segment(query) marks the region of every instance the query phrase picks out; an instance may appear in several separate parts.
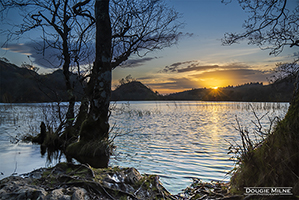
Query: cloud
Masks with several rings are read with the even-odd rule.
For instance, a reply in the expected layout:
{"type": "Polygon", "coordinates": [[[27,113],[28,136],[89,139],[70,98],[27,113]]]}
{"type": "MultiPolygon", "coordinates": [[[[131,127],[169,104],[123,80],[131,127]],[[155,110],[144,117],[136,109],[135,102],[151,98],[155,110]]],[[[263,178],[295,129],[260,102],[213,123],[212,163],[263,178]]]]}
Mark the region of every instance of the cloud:
{"type": "Polygon", "coordinates": [[[169,66],[174,67],[179,67],[181,65],[188,64],[193,62],[197,62],[195,61],[187,61],[183,62],[178,62],[174,63],[171,65],[169,66]]]}
{"type": "Polygon", "coordinates": [[[57,49],[52,48],[48,48],[43,50],[43,42],[41,41],[39,42],[29,42],[22,44],[10,44],[6,45],[3,49],[27,55],[34,59],[33,62],[38,65],[47,68],[60,67],[61,63],[58,56],[62,57],[61,56],[61,52],[57,49]]]}
{"type": "Polygon", "coordinates": [[[144,77],[139,77],[138,80],[152,80],[157,77],[151,76],[146,76],[144,77]]]}
{"type": "Polygon", "coordinates": [[[119,66],[122,68],[132,68],[142,66],[145,62],[150,61],[154,59],[156,59],[156,57],[144,57],[146,58],[136,59],[130,59],[126,61],[122,64],[119,66]]]}
{"type": "Polygon", "coordinates": [[[219,67],[218,65],[204,66],[199,66],[195,64],[192,64],[186,67],[187,68],[178,69],[177,72],[180,73],[194,71],[202,71],[210,69],[214,69],[219,67]]]}
{"type": "Polygon", "coordinates": [[[31,46],[30,48],[29,46],[22,44],[8,44],[4,47],[2,48],[5,50],[7,50],[19,53],[26,55],[29,55],[30,56],[32,52],[31,46]]]}
{"type": "Polygon", "coordinates": [[[181,73],[194,71],[199,72],[204,72],[208,70],[210,71],[212,70],[214,71],[219,70],[238,69],[250,69],[250,66],[246,65],[243,63],[233,63],[225,65],[202,65],[196,61],[188,61],[184,62],[178,62],[166,67],[162,70],[158,71],[161,73],[165,73],[172,72],[181,73]],[[186,64],[190,64],[188,65],[186,67],[186,64]]]}
{"type": "Polygon", "coordinates": [[[173,77],[169,78],[170,74],[166,75],[161,75],[164,79],[156,79],[154,83],[148,83],[148,85],[161,93],[170,93],[182,91],[187,90],[194,88],[202,88],[206,87],[208,88],[217,86],[220,87],[224,87],[230,85],[234,85],[234,86],[251,82],[267,82],[267,77],[271,76],[268,71],[264,71],[259,69],[254,69],[247,65],[243,63],[233,63],[219,66],[217,65],[208,65],[204,66],[196,65],[196,63],[191,63],[186,67],[182,67],[179,63],[175,63],[174,67],[177,67],[175,72],[179,74],[178,70],[188,71],[201,71],[201,73],[185,74],[182,73],[175,76],[183,76],[181,77],[173,77]]]}
{"type": "MultiPolygon", "coordinates": [[[[7,44],[3,49],[10,51],[19,53],[30,56],[33,60],[34,63],[42,67],[49,68],[58,68],[62,66],[63,62],[63,58],[62,51],[56,48],[48,47],[44,49],[44,41],[40,40],[40,41],[27,42],[23,44],[7,44]]],[[[95,44],[91,43],[86,45],[87,46],[82,52],[79,57],[81,59],[79,64],[85,65],[93,62],[95,55],[94,45],[95,44]]],[[[156,57],[147,57],[139,59],[130,59],[123,63],[120,67],[123,68],[132,68],[142,66],[146,62],[156,59],[156,57]]],[[[75,45],[70,48],[75,49],[75,45]]],[[[58,47],[59,45],[57,42],[56,44],[58,47]]],[[[76,64],[71,63],[72,66],[76,64]]]]}
{"type": "Polygon", "coordinates": [[[148,84],[148,85],[153,87],[158,90],[160,89],[164,89],[166,88],[170,90],[184,90],[193,88],[197,88],[199,87],[198,82],[190,80],[190,79],[184,77],[182,78],[170,78],[166,80],[168,81],[161,83],[152,83],[148,84]]]}
{"type": "Polygon", "coordinates": [[[158,71],[158,73],[162,73],[173,72],[177,72],[177,66],[171,67],[173,66],[164,66],[166,67],[162,70],[158,71]]]}
{"type": "Polygon", "coordinates": [[[183,62],[178,62],[174,63],[169,66],[164,67],[164,69],[159,71],[159,73],[163,73],[174,72],[181,73],[193,71],[201,71],[218,68],[220,66],[216,65],[202,65],[196,61],[187,61],[183,62]],[[187,66],[185,65],[188,64],[187,66]]]}
{"type": "Polygon", "coordinates": [[[193,62],[195,61],[187,61],[183,62],[178,62],[174,63],[169,66],[165,66],[165,67],[164,69],[159,71],[159,73],[175,72],[177,72],[179,66],[186,64],[188,64],[193,62]]]}
{"type": "MultiPolygon", "coordinates": [[[[47,68],[58,68],[62,66],[63,62],[63,60],[62,51],[57,48],[49,47],[48,45],[45,49],[44,46],[44,41],[40,40],[41,41],[36,41],[28,42],[21,44],[7,44],[3,49],[18,53],[19,53],[30,56],[30,58],[32,58],[34,63],[42,67],[47,68]]],[[[81,60],[80,64],[87,64],[93,62],[94,58],[94,54],[91,52],[95,51],[91,48],[95,45],[89,44],[91,45],[85,45],[92,47],[89,49],[85,48],[83,52],[80,56],[81,60]]],[[[60,45],[57,42],[56,45],[60,45]]],[[[74,45],[72,48],[75,49],[74,45]]],[[[48,42],[51,43],[51,41],[48,42]]]]}
{"type": "Polygon", "coordinates": [[[204,79],[218,79],[225,80],[231,84],[236,84],[238,81],[238,85],[243,83],[264,81],[268,80],[266,79],[269,75],[268,72],[259,70],[251,69],[229,69],[229,67],[226,71],[226,69],[209,72],[205,72],[201,74],[192,75],[193,78],[204,79]]]}
{"type": "Polygon", "coordinates": [[[292,55],[292,57],[294,57],[298,58],[299,56],[299,52],[294,52],[292,55]]]}
{"type": "Polygon", "coordinates": [[[220,68],[225,70],[232,69],[250,69],[250,66],[247,65],[243,63],[231,63],[224,65],[220,66],[220,68]]]}

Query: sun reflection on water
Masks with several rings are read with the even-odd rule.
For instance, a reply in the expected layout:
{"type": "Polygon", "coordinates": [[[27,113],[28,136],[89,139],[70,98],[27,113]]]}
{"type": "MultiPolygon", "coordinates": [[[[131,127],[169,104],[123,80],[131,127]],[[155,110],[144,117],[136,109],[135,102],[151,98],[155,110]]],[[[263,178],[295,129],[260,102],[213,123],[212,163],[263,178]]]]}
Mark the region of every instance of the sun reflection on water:
{"type": "MultiPolygon", "coordinates": [[[[224,102],[183,101],[179,102],[142,102],[117,102],[117,106],[121,107],[122,103],[126,103],[121,112],[112,111],[112,115],[110,119],[110,124],[116,124],[114,131],[123,135],[115,139],[116,150],[110,161],[110,166],[136,167],[141,173],[154,174],[159,175],[164,186],[172,193],[178,193],[182,189],[187,187],[192,181],[192,177],[200,178],[205,181],[216,180],[227,180],[230,178],[224,175],[233,168],[234,163],[227,154],[227,150],[229,145],[227,141],[238,140],[238,134],[232,126],[236,125],[235,116],[238,116],[240,123],[248,125],[250,130],[250,122],[253,116],[248,103],[224,102]]],[[[17,173],[23,173],[28,172],[34,169],[45,166],[45,158],[41,158],[39,151],[39,147],[35,145],[25,144],[14,145],[9,143],[8,133],[13,136],[18,135],[20,131],[28,131],[28,124],[39,127],[40,123],[40,119],[30,115],[30,113],[41,113],[40,110],[45,104],[16,105],[9,109],[0,103],[0,157],[6,159],[1,159],[0,166],[0,170],[7,176],[13,172],[17,163],[17,173]],[[16,130],[16,125],[20,127],[16,130]]],[[[257,114],[261,115],[269,111],[270,115],[283,117],[287,111],[288,103],[252,103],[257,114]]],[[[266,129],[269,124],[267,121],[263,121],[266,129]]]]}
{"type": "MultiPolygon", "coordinates": [[[[149,111],[150,115],[141,117],[139,115],[133,116],[129,116],[125,114],[111,120],[124,127],[128,127],[135,130],[132,134],[117,139],[115,142],[118,147],[116,151],[117,156],[111,160],[111,165],[134,166],[144,173],[155,173],[161,176],[161,180],[168,190],[173,193],[177,193],[192,182],[191,178],[194,177],[207,181],[214,180],[228,180],[227,172],[233,168],[234,163],[227,154],[229,144],[226,140],[238,140],[238,133],[234,129],[236,115],[240,117],[245,123],[253,116],[248,110],[248,103],[220,102],[144,102],[140,103],[136,102],[132,102],[130,109],[133,111],[149,111]],[[134,156],[128,156],[125,152],[132,151],[136,152],[134,156]],[[122,120],[128,118],[124,124],[122,120]]],[[[284,110],[280,113],[281,109],[273,109],[274,114],[278,114],[283,115],[287,108],[287,103],[284,110]]],[[[254,105],[258,108],[264,107],[273,108],[272,104],[269,106],[268,104],[260,105],[257,103],[254,105]]],[[[258,113],[265,113],[265,109],[259,109],[258,113]]]]}

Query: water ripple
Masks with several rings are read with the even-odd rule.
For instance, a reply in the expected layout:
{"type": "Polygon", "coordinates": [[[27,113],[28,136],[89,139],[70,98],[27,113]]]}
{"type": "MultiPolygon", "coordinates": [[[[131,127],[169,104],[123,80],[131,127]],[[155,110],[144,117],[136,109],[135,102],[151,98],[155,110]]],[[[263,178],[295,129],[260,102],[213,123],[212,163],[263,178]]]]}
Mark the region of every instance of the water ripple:
{"type": "MultiPolygon", "coordinates": [[[[247,103],[225,102],[203,102],[197,101],[187,102],[130,102],[122,112],[117,113],[113,112],[110,120],[111,124],[116,124],[116,133],[124,135],[115,139],[116,150],[110,161],[111,166],[135,167],[142,173],[155,174],[159,175],[164,186],[172,193],[177,193],[191,183],[193,177],[199,178],[205,181],[216,180],[228,180],[227,172],[233,168],[234,164],[227,152],[229,145],[227,141],[239,140],[239,133],[232,127],[236,125],[235,116],[237,115],[241,124],[247,125],[249,130],[253,128],[250,124],[254,117],[247,103]]],[[[39,146],[28,144],[15,144],[9,143],[10,138],[17,136],[21,133],[39,131],[40,122],[45,120],[45,112],[48,120],[55,115],[49,104],[0,104],[0,171],[8,177],[12,172],[25,173],[37,168],[45,166],[45,158],[41,158],[39,151],[39,146]]],[[[255,108],[256,113],[260,116],[270,111],[271,116],[284,116],[288,107],[288,103],[251,103],[255,108]]],[[[266,127],[270,125],[266,120],[262,122],[266,127]]],[[[117,102],[118,106],[128,102],[117,102]]]]}
{"type": "MultiPolygon", "coordinates": [[[[235,116],[237,115],[244,124],[249,125],[254,113],[250,113],[248,103],[220,102],[154,102],[139,103],[132,102],[130,106],[132,110],[140,110],[152,113],[150,116],[144,116],[128,123],[122,123],[121,120],[115,120],[124,127],[142,127],[142,130],[137,131],[132,135],[128,135],[118,139],[114,142],[120,147],[115,151],[125,151],[126,148],[134,148],[136,154],[134,159],[127,157],[119,162],[115,162],[111,159],[111,165],[134,166],[134,160],[141,161],[142,165],[137,165],[141,171],[148,173],[154,173],[160,175],[162,182],[170,192],[176,193],[187,186],[192,182],[191,178],[196,177],[207,181],[214,180],[229,180],[227,173],[233,168],[234,164],[227,152],[229,145],[227,141],[238,140],[238,135],[233,126],[236,125],[235,116]],[[141,135],[146,137],[140,137],[141,135]]],[[[257,114],[266,113],[265,108],[272,108],[272,115],[277,115],[284,116],[288,106],[287,104],[275,104],[265,103],[266,107],[259,103],[252,103],[257,108],[263,109],[256,109],[257,114]],[[278,105],[279,109],[275,109],[275,105],[278,105]]],[[[121,117],[126,118],[126,116],[121,117]]]]}

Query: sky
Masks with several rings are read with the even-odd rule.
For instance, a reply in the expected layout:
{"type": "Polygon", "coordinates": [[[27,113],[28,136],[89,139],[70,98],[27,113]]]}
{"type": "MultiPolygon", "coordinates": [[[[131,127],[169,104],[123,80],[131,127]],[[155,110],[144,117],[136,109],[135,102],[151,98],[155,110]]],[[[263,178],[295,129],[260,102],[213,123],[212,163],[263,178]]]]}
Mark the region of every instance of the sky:
{"type": "MultiPolygon", "coordinates": [[[[274,68],[278,62],[291,62],[294,55],[298,54],[298,48],[286,48],[282,53],[277,56],[269,55],[270,50],[261,50],[258,46],[248,45],[246,41],[230,46],[222,46],[221,41],[225,33],[230,32],[238,33],[243,32],[242,25],[247,18],[247,13],[243,11],[237,2],[233,1],[229,4],[224,4],[219,0],[164,0],[169,6],[175,8],[178,12],[182,14],[181,22],[184,22],[184,27],[179,30],[186,35],[181,37],[177,44],[167,48],[150,53],[145,57],[131,56],[127,63],[115,69],[112,76],[113,79],[112,84],[113,87],[119,84],[119,80],[129,75],[161,94],[167,94],[197,88],[205,88],[224,87],[230,85],[239,85],[250,82],[261,82],[268,84],[267,77],[270,77],[270,70],[274,68]]],[[[41,54],[37,55],[34,50],[34,44],[23,39],[18,41],[12,42],[4,48],[0,48],[0,57],[6,57],[10,62],[20,66],[24,62],[29,63],[33,60],[33,64],[40,68],[39,72],[44,73],[50,72],[38,58],[41,54]]],[[[1,44],[5,41],[5,36],[0,34],[1,44]]],[[[298,2],[294,0],[289,2],[294,5],[298,2]]],[[[18,16],[13,20],[18,20],[18,16]]]]}

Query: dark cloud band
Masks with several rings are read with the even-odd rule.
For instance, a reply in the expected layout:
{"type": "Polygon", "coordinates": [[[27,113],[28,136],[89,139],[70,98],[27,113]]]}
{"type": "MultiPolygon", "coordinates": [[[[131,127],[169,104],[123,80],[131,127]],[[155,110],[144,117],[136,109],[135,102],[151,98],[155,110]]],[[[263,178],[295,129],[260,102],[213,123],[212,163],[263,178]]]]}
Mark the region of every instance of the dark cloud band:
{"type": "Polygon", "coordinates": [[[154,59],[156,59],[156,57],[144,57],[146,58],[134,59],[130,59],[125,62],[119,66],[122,68],[132,68],[142,66],[145,62],[150,61],[154,59]]]}
{"type": "MultiPolygon", "coordinates": [[[[44,41],[34,41],[30,42],[27,42],[23,44],[7,44],[3,49],[27,55],[31,57],[32,58],[34,63],[42,67],[47,68],[59,68],[62,66],[63,62],[63,58],[61,49],[62,49],[61,44],[53,42],[52,45],[56,44],[54,45],[58,48],[54,48],[48,45],[45,45],[44,41]]],[[[89,47],[84,49],[83,49],[81,54],[79,56],[80,62],[82,65],[90,63],[92,63],[94,59],[94,53],[91,53],[94,51],[93,44],[89,44],[91,45],[85,45],[89,47]]],[[[72,45],[70,48],[70,54],[74,57],[72,49],[76,49],[76,45],[72,45]]],[[[51,41],[48,42],[51,43],[51,41]]]]}
{"type": "Polygon", "coordinates": [[[174,63],[169,66],[165,66],[163,70],[159,71],[161,73],[166,73],[170,72],[175,73],[173,72],[180,73],[195,71],[204,71],[206,70],[219,68],[219,66],[217,65],[204,65],[204,66],[199,63],[197,62],[199,61],[186,61],[184,62],[178,62],[174,63]]]}

